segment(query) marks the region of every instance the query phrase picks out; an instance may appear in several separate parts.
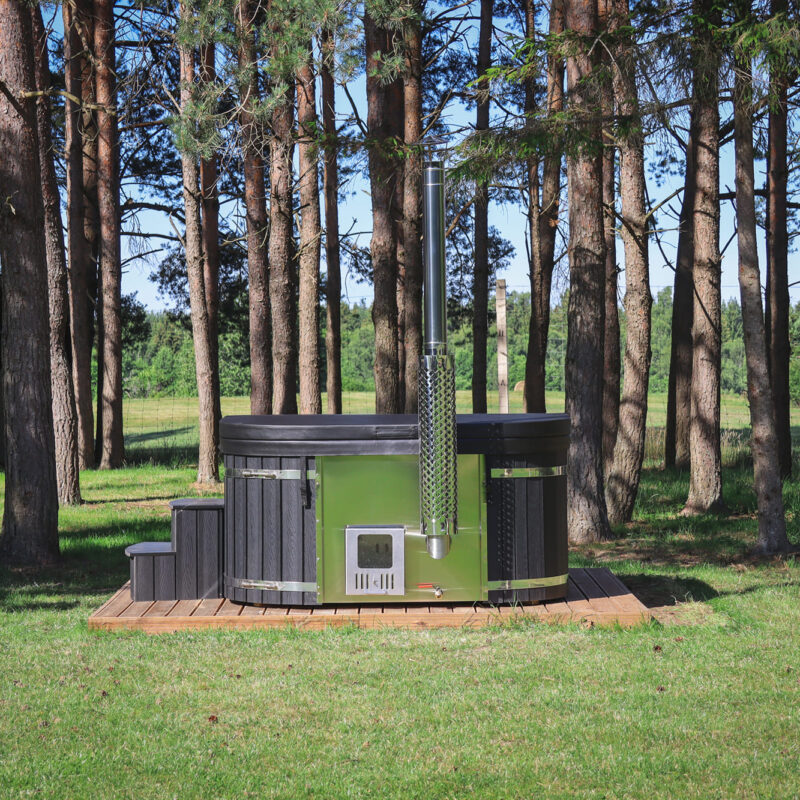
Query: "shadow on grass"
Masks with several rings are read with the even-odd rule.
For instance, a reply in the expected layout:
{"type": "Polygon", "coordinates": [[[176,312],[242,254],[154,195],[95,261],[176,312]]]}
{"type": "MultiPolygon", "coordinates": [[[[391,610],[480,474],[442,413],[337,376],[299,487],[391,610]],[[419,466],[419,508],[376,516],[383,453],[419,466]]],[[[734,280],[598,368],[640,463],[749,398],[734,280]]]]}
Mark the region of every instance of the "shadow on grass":
{"type": "Polygon", "coordinates": [[[704,602],[719,596],[719,592],[703,581],[693,578],[670,576],[672,575],[627,574],[622,576],[623,582],[643,604],[649,608],[668,606],[674,606],[684,602],[697,601],[704,602]]]}
{"type": "Polygon", "coordinates": [[[138,434],[129,434],[125,436],[125,444],[139,444],[143,443],[187,434],[188,432],[196,430],[194,427],[186,426],[186,427],[156,430],[138,434]]]}

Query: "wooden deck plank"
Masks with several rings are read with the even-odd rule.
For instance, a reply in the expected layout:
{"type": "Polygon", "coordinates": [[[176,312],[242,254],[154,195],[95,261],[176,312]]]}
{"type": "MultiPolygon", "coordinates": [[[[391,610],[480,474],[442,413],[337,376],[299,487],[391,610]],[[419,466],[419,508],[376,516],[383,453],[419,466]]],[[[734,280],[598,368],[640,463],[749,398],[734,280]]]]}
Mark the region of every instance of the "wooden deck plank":
{"type": "Polygon", "coordinates": [[[176,604],[167,616],[182,617],[189,617],[199,605],[201,601],[199,600],[193,599],[191,600],[182,600],[177,602],[176,604]]]}
{"type": "Polygon", "coordinates": [[[571,570],[566,599],[537,604],[498,605],[453,603],[442,605],[414,604],[370,606],[350,605],[319,607],[248,606],[221,599],[145,602],[131,603],[128,583],[89,617],[89,629],[134,629],[152,633],[205,628],[259,629],[290,626],[311,630],[350,624],[363,628],[390,628],[429,629],[439,627],[478,627],[522,617],[551,623],[582,622],[594,625],[634,625],[651,618],[648,609],[606,568],[571,570]]]}

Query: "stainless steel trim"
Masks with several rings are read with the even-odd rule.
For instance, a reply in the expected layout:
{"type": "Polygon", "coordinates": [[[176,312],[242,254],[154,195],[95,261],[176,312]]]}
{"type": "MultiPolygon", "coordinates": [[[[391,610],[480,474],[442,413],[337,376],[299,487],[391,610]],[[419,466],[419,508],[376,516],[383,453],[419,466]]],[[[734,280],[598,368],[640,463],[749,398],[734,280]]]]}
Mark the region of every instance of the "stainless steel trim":
{"type": "Polygon", "coordinates": [[[492,468],[490,474],[492,479],[503,478],[541,478],[558,476],[562,476],[566,474],[566,465],[559,466],[537,467],[492,468]]]}
{"type": "MultiPolygon", "coordinates": [[[[293,469],[276,470],[272,469],[242,468],[228,468],[225,473],[225,477],[238,478],[255,478],[269,480],[300,480],[303,476],[303,470],[293,469]]],[[[306,470],[306,479],[315,479],[317,474],[315,470],[306,470]]]]}
{"type": "Polygon", "coordinates": [[[224,575],[224,583],[226,589],[244,589],[266,591],[303,592],[317,592],[317,582],[287,581],[275,581],[232,577],[224,575]]]}
{"type": "Polygon", "coordinates": [[[530,589],[556,586],[566,584],[568,579],[568,574],[539,578],[487,581],[487,587],[490,591],[499,590],[530,589]]]}

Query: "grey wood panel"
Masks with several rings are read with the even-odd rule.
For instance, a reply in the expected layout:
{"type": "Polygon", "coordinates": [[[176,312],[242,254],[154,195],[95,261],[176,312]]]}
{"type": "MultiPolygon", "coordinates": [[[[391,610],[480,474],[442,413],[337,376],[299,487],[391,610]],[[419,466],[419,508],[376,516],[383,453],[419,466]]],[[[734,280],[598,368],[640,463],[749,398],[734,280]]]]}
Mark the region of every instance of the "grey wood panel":
{"type": "Polygon", "coordinates": [[[154,600],[176,600],[176,562],[175,553],[167,554],[154,557],[154,600]]]}
{"type": "Polygon", "coordinates": [[[151,600],[155,600],[154,591],[154,556],[146,555],[134,556],[131,560],[131,593],[134,601],[151,600]]]}
{"type": "Polygon", "coordinates": [[[199,555],[197,538],[198,512],[192,509],[173,510],[172,514],[173,530],[173,541],[176,553],[176,599],[193,599],[198,598],[197,564],[199,555]]]}
{"type": "MultiPolygon", "coordinates": [[[[233,550],[234,564],[233,575],[240,578],[246,577],[247,521],[247,507],[246,503],[247,479],[235,478],[234,485],[233,513],[237,521],[237,526],[233,550]],[[244,529],[239,529],[238,525],[243,525],[244,529]]],[[[247,590],[235,589],[232,595],[227,596],[237,602],[246,602],[247,596],[247,590]]],[[[239,469],[245,466],[246,458],[237,456],[234,461],[234,466],[239,469]]]]}
{"type": "MultiPolygon", "coordinates": [[[[514,486],[514,526],[510,534],[514,544],[514,555],[513,578],[517,579],[529,577],[528,571],[529,537],[530,537],[529,522],[527,518],[528,504],[528,491],[531,480],[525,479],[504,479],[514,486]]],[[[517,590],[512,593],[512,600],[518,602],[527,601],[527,590],[517,590]]]]}
{"type": "Polygon", "coordinates": [[[222,597],[222,559],[224,512],[220,509],[201,509],[197,509],[197,550],[198,554],[197,563],[197,597],[202,599],[222,597]]]}
{"type": "MultiPolygon", "coordinates": [[[[316,483],[314,479],[308,480],[304,477],[307,482],[308,500],[303,512],[303,580],[307,582],[316,581],[316,483]]],[[[302,602],[306,605],[317,605],[316,592],[304,592],[302,602]]],[[[313,458],[303,459],[305,471],[315,469],[315,462],[313,458]]]]}
{"type": "MultiPolygon", "coordinates": [[[[263,546],[265,531],[262,513],[264,484],[269,481],[251,479],[244,481],[246,493],[246,524],[244,532],[244,537],[246,544],[245,572],[237,576],[255,579],[262,578],[263,546]]],[[[245,596],[248,603],[261,603],[261,592],[256,590],[245,590],[245,596]]],[[[257,457],[249,457],[244,460],[247,467],[258,469],[262,468],[262,459],[257,457]]]]}
{"type": "Polygon", "coordinates": [[[543,499],[543,558],[547,575],[566,574],[568,567],[567,512],[567,476],[547,478],[547,490],[543,499]]]}
{"type": "MultiPolygon", "coordinates": [[[[289,581],[303,581],[303,537],[302,533],[303,519],[301,493],[301,481],[296,480],[283,481],[281,502],[282,512],[281,538],[282,542],[282,579],[289,581]]],[[[303,592],[282,592],[282,601],[289,605],[300,605],[303,600],[303,592]]],[[[282,458],[280,469],[303,469],[304,458],[282,458]]]]}
{"type": "MultiPolygon", "coordinates": [[[[263,485],[262,493],[263,547],[263,570],[262,577],[267,580],[282,580],[281,561],[281,530],[282,526],[281,511],[281,497],[283,481],[262,481],[263,485]]],[[[262,602],[268,604],[281,604],[282,593],[273,591],[260,593],[262,602]]],[[[262,459],[262,469],[280,469],[280,459],[275,457],[262,459]]]]}

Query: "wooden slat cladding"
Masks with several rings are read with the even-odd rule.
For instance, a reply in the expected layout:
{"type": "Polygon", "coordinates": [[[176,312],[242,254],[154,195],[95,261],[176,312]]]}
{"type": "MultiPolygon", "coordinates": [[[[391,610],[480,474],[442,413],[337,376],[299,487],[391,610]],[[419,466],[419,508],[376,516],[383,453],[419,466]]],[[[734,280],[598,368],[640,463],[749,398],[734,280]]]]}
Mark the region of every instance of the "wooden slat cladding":
{"type": "MultiPolygon", "coordinates": [[[[225,515],[224,554],[225,571],[229,578],[307,582],[316,582],[316,487],[314,479],[307,478],[307,472],[316,468],[312,457],[251,457],[226,455],[225,469],[296,470],[303,476],[299,479],[273,479],[225,477],[226,511],[225,515]]],[[[229,588],[222,592],[228,599],[238,602],[295,606],[312,606],[317,604],[316,592],[284,592],[229,588]]]]}
{"type": "MultiPolygon", "coordinates": [[[[492,469],[512,467],[531,467],[531,461],[524,457],[490,456],[487,460],[487,521],[488,581],[549,577],[567,574],[566,506],[566,476],[556,476],[537,478],[490,478],[492,469]]],[[[490,591],[489,600],[498,603],[521,602],[540,602],[564,596],[564,586],[508,591],[490,591]]]]}
{"type": "Polygon", "coordinates": [[[127,584],[89,618],[89,628],[93,630],[141,630],[152,633],[189,629],[220,628],[250,629],[288,626],[316,630],[334,626],[351,625],[363,628],[391,627],[417,629],[444,627],[479,627],[492,624],[504,624],[524,619],[550,623],[574,623],[603,626],[609,625],[632,626],[652,619],[649,610],[606,568],[570,570],[567,597],[538,605],[518,604],[501,606],[460,604],[376,606],[280,607],[254,607],[220,599],[171,603],[132,602],[127,584]]]}

